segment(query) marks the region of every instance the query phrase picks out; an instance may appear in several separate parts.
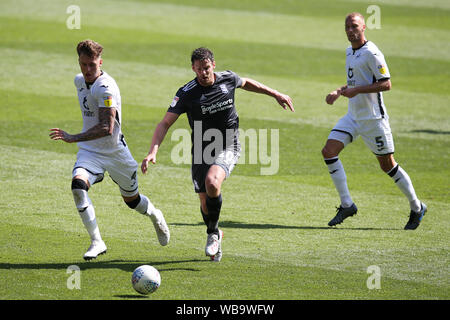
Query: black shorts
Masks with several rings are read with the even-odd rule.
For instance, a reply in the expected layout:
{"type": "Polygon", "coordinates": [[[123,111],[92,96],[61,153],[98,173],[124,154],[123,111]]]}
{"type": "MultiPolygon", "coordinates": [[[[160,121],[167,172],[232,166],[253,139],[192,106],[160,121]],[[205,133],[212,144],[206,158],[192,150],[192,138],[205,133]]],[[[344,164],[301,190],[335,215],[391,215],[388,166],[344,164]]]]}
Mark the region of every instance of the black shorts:
{"type": "Polygon", "coordinates": [[[196,193],[202,193],[206,192],[205,182],[206,178],[209,168],[213,165],[218,165],[224,170],[226,174],[226,178],[228,178],[237,163],[240,156],[241,148],[239,142],[236,144],[231,145],[226,149],[222,150],[212,163],[209,164],[205,163],[197,164],[193,163],[191,167],[192,180],[194,185],[194,189],[196,193]]]}

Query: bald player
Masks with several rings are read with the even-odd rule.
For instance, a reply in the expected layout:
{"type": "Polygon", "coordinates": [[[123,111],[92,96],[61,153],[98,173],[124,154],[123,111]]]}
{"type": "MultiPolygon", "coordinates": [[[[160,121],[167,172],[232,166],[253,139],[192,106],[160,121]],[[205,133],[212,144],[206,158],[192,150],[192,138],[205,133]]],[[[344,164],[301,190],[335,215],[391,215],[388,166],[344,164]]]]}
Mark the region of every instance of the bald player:
{"type": "Polygon", "coordinates": [[[333,91],[326,96],[326,103],[331,105],[341,96],[348,98],[348,113],[340,119],[331,132],[322,151],[323,158],[329,170],[330,175],[340,197],[341,202],[336,215],[327,225],[334,226],[341,223],[348,217],[355,215],[358,210],[350,195],[345,171],[339,157],[340,152],[350,143],[360,136],[376,157],[382,170],[389,175],[408,200],[410,207],[410,217],[404,229],[414,230],[418,227],[427,210],[427,206],[417,198],[411,179],[403,168],[394,160],[394,143],[383,98],[382,92],[391,89],[390,73],[383,54],[374,43],[366,39],[364,31],[366,27],[364,17],[359,13],[350,13],[345,20],[345,30],[350,45],[346,50],[346,62],[347,84],[333,91]]]}

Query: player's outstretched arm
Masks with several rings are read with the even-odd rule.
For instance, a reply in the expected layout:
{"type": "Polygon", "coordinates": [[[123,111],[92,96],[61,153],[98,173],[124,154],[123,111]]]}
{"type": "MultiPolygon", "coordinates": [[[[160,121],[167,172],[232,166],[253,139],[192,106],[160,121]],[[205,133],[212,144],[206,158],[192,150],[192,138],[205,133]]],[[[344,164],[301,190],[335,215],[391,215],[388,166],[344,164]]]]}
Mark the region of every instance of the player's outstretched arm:
{"type": "Polygon", "coordinates": [[[107,136],[112,134],[114,129],[114,124],[116,113],[116,108],[99,108],[99,123],[86,131],[78,134],[73,135],[69,134],[63,130],[58,128],[54,128],[50,129],[49,137],[53,140],[61,140],[68,143],[72,143],[76,142],[94,140],[102,137],[107,136]]]}
{"type": "Polygon", "coordinates": [[[293,112],[295,111],[293,105],[291,98],[287,95],[281,93],[255,80],[248,78],[241,78],[242,82],[241,88],[250,91],[254,92],[268,95],[275,98],[280,105],[286,110],[288,108],[293,112]]]}
{"type": "Polygon", "coordinates": [[[149,152],[142,162],[141,167],[141,171],[145,174],[148,170],[148,166],[149,162],[156,164],[156,155],[158,151],[159,147],[167,133],[169,129],[172,125],[178,118],[179,114],[174,113],[170,112],[167,112],[163,119],[157,126],[153,135],[151,145],[149,152]]]}

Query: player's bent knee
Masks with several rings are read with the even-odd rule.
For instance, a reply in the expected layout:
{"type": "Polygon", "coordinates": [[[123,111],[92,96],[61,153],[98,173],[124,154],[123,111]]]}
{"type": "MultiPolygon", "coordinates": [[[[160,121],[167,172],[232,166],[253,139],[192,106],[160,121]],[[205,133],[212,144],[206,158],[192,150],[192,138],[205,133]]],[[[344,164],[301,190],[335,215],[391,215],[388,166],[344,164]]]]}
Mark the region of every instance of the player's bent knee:
{"type": "Polygon", "coordinates": [[[337,157],[341,151],[345,148],[345,144],[341,141],[332,139],[328,139],[325,145],[321,150],[323,158],[326,159],[337,157]]]}
{"type": "Polygon", "coordinates": [[[394,165],[393,164],[389,162],[390,163],[380,163],[380,167],[382,171],[387,173],[388,172],[394,168],[394,165]]]}
{"type": "Polygon", "coordinates": [[[378,156],[378,159],[380,167],[381,170],[387,173],[388,172],[394,168],[397,164],[394,159],[392,155],[387,155],[385,156],[378,156]]]}
{"type": "Polygon", "coordinates": [[[207,176],[207,177],[205,181],[205,185],[208,194],[215,194],[219,192],[220,194],[221,185],[218,179],[214,176],[207,176]]]}
{"type": "Polygon", "coordinates": [[[134,209],[137,207],[141,200],[141,198],[139,194],[138,194],[136,198],[130,201],[126,201],[124,198],[125,205],[126,204],[129,208],[134,209]]]}
{"type": "Polygon", "coordinates": [[[326,146],[321,150],[323,158],[327,159],[328,158],[332,158],[337,156],[337,153],[332,151],[329,147],[326,146]]]}
{"type": "Polygon", "coordinates": [[[88,196],[87,194],[89,187],[86,182],[80,179],[74,179],[73,178],[71,187],[76,207],[80,212],[84,210],[90,205],[90,201],[88,196]]]}
{"type": "Polygon", "coordinates": [[[81,179],[76,178],[72,180],[71,188],[72,190],[77,189],[79,189],[87,191],[89,190],[89,186],[88,185],[85,181],[81,179]]]}

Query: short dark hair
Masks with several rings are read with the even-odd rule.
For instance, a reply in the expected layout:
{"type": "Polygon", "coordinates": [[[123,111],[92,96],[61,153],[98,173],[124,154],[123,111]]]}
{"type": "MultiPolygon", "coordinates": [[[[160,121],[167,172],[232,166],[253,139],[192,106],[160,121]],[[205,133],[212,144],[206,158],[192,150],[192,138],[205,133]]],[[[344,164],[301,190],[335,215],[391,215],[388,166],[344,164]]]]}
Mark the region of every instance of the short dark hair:
{"type": "Polygon", "coordinates": [[[194,64],[194,61],[200,60],[205,60],[209,59],[212,62],[214,62],[214,56],[212,51],[207,48],[203,47],[201,47],[196,49],[192,52],[191,59],[191,63],[194,64]]]}
{"type": "Polygon", "coordinates": [[[77,52],[79,57],[82,53],[92,58],[97,58],[101,56],[103,49],[103,47],[98,43],[92,40],[87,40],[81,41],[77,46],[77,52]]]}

